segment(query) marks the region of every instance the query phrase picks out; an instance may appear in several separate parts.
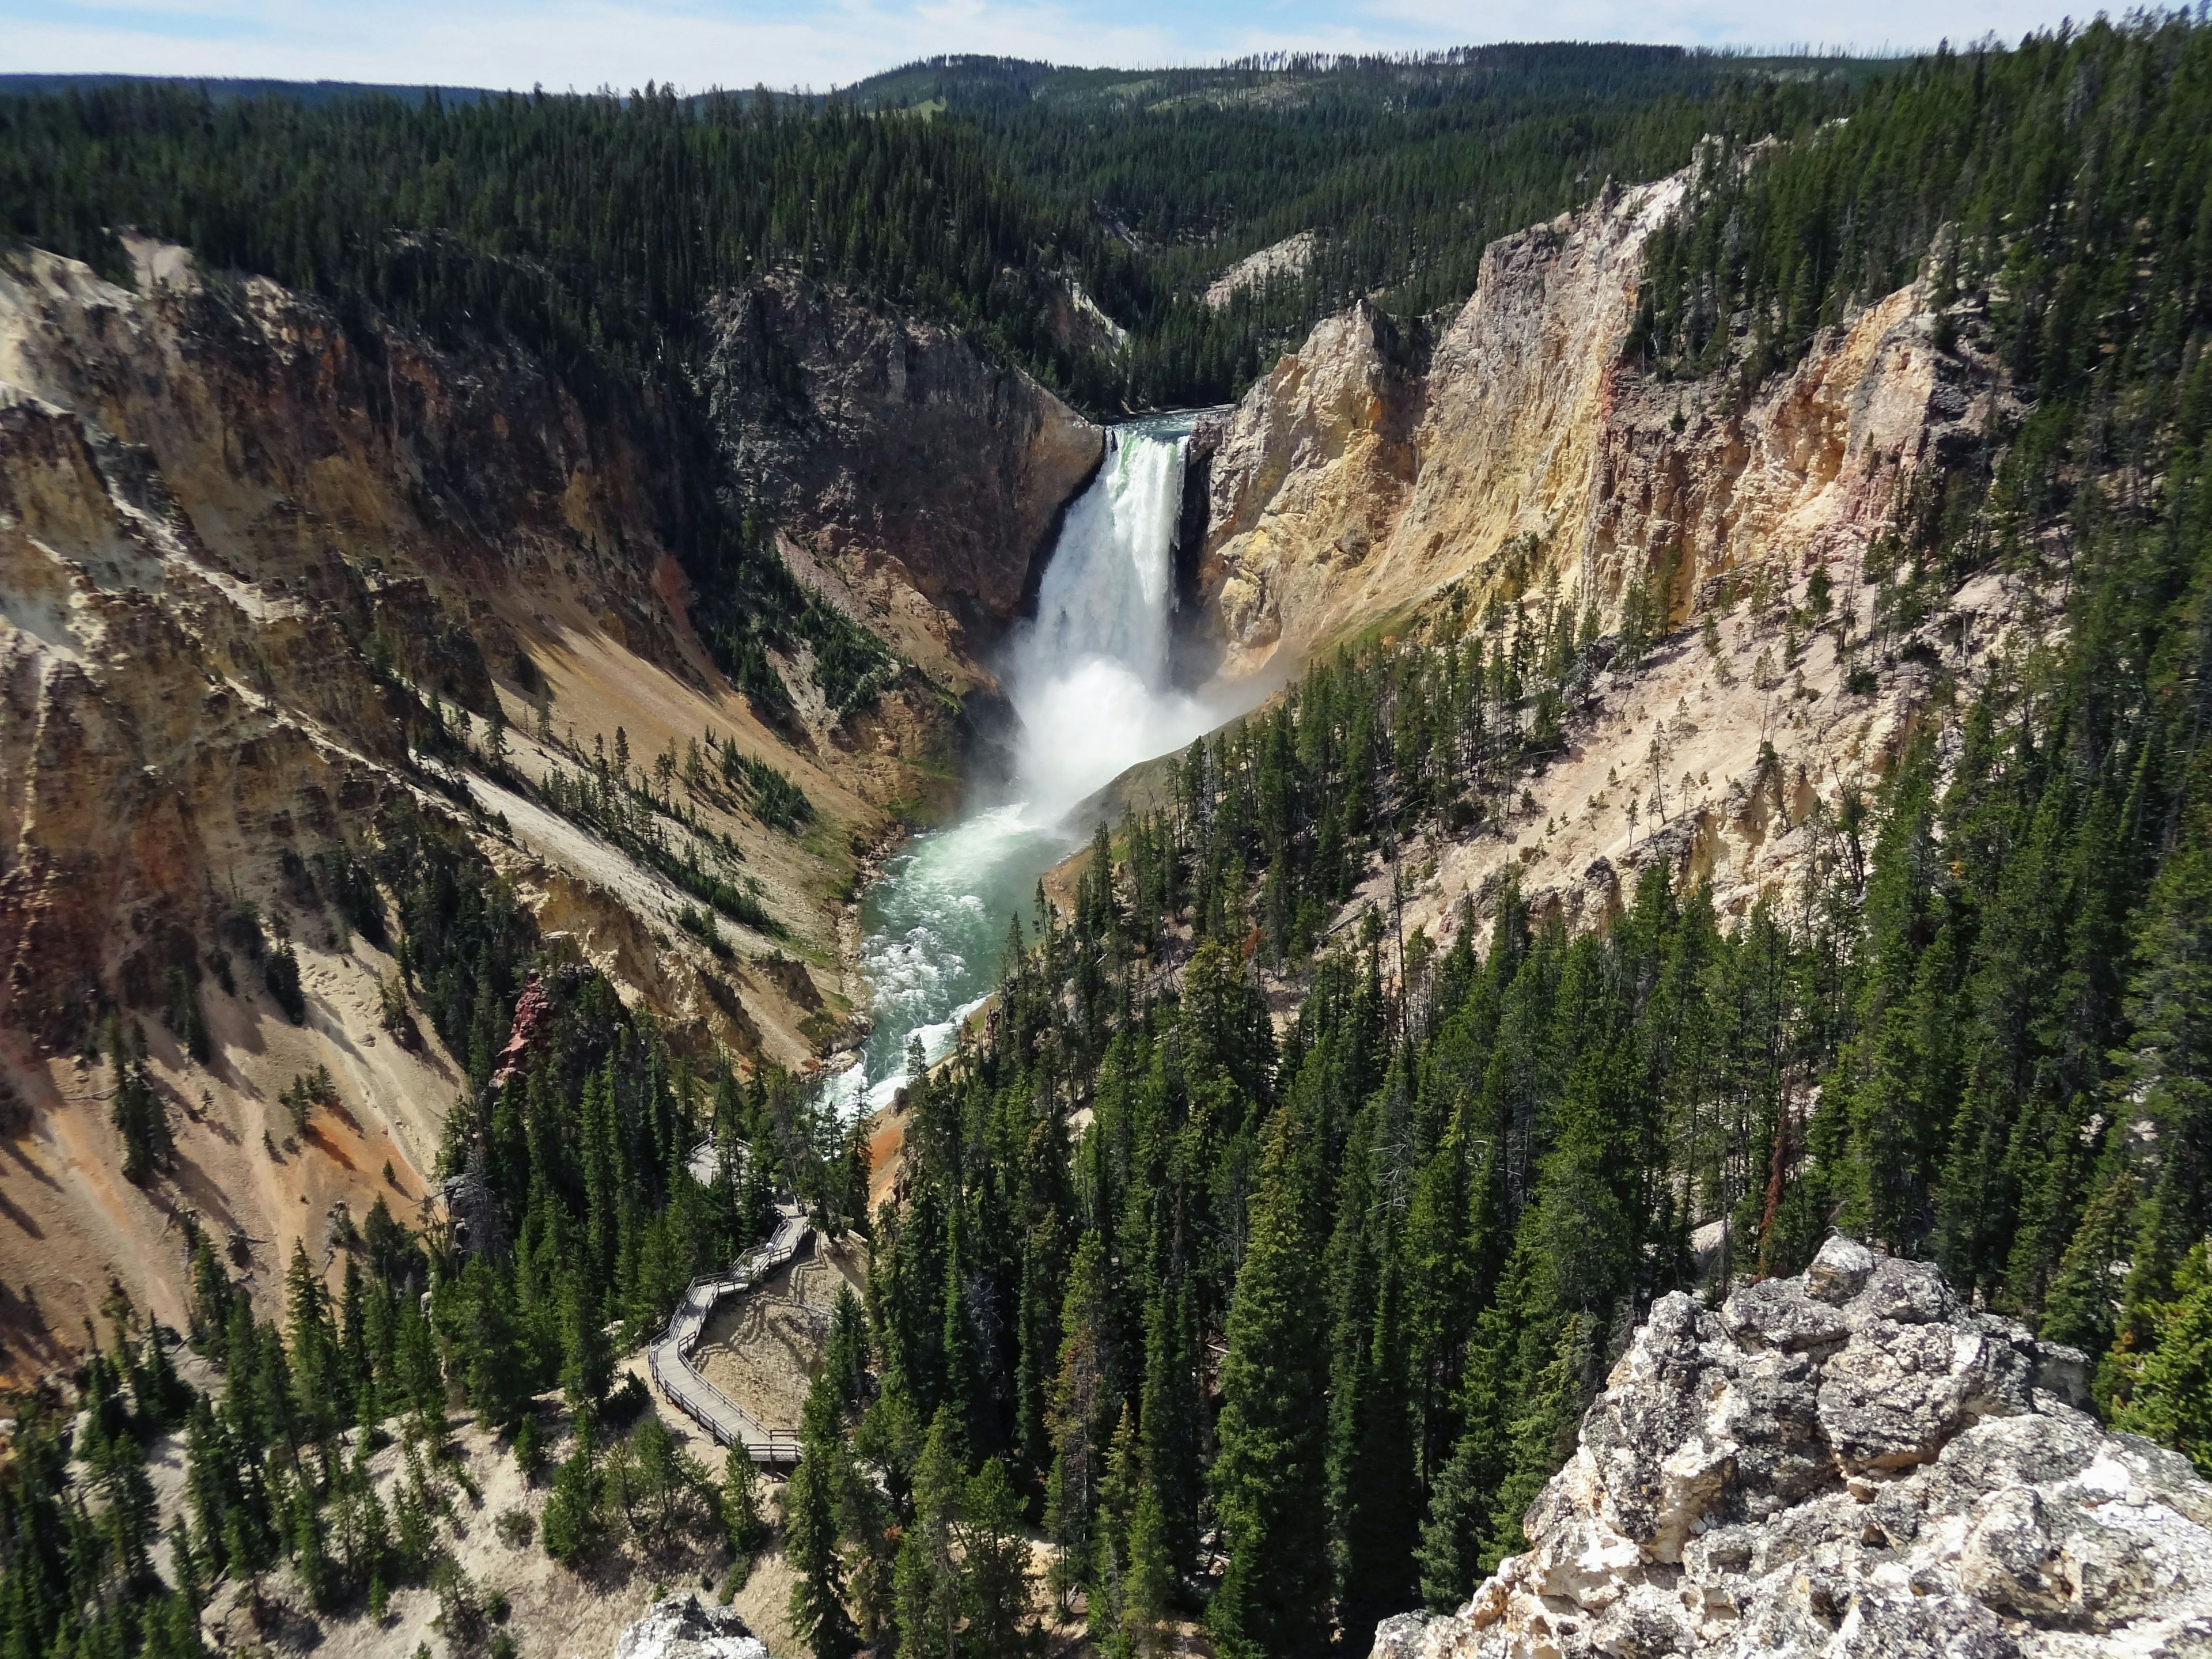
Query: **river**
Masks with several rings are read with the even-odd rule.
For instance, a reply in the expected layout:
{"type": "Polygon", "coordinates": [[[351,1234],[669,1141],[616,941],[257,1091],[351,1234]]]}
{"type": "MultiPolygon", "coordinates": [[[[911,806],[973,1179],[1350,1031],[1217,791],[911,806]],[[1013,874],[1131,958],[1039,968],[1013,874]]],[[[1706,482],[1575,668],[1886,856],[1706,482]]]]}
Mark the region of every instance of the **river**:
{"type": "Polygon", "coordinates": [[[1088,836],[1093,825],[1072,820],[1072,809],[1131,765],[1182,747],[1235,712],[1233,704],[1176,689],[1170,682],[1174,548],[1191,416],[1169,416],[1113,427],[1097,477],[1069,509],[1042,579],[1036,620],[1021,623],[1007,642],[1000,672],[1023,726],[1012,784],[1001,799],[979,803],[957,822],[914,836],[863,896],[861,967],[870,987],[872,1029],[856,1064],[824,1084],[824,1097],[842,1119],[886,1104],[903,1084],[908,1042],[918,1038],[931,1062],[951,1050],[961,1024],[997,983],[1012,917],[1030,933],[1037,879],[1088,836]]]}

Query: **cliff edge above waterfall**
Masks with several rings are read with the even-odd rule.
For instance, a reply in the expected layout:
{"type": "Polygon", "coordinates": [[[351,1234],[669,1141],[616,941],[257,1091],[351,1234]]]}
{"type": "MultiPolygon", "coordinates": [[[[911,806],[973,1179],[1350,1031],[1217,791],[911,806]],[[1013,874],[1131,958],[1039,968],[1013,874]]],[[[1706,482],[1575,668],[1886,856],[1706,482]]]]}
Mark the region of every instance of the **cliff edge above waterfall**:
{"type": "Polygon", "coordinates": [[[1012,364],[984,356],[953,331],[848,290],[779,271],[755,279],[712,307],[704,375],[716,434],[740,488],[775,522],[783,554],[797,573],[939,683],[963,691],[986,677],[980,663],[1034,591],[1061,515],[1100,463],[1104,433],[1012,364]]]}
{"type": "Polygon", "coordinates": [[[1931,1264],[1883,1257],[1850,1239],[1832,1237],[1804,1276],[1746,1285],[1711,1311],[1680,1292],[1660,1298],[1583,1421],[1579,1447],[1527,1512],[1528,1551],[1506,1559],[1455,1616],[1395,1618],[1377,1630],[1374,1659],[1568,1659],[1599,1655],[1967,1656],[1978,1659],[2203,1653],[2212,1642],[2212,1489],[2182,1457],[2134,1436],[2107,1434],[2086,1413],[2082,1355],[2034,1339],[2017,1323],[1963,1308],[1931,1264]]]}

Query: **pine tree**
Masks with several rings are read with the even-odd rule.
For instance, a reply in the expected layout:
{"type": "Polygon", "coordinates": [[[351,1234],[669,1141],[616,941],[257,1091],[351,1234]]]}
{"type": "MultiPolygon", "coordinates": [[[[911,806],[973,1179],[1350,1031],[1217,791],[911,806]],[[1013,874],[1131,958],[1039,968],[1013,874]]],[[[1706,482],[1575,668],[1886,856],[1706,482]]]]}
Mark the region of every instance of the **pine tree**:
{"type": "Polygon", "coordinates": [[[531,1392],[516,1340],[509,1280],[483,1257],[472,1259],[464,1276],[461,1322],[455,1334],[463,1381],[471,1401],[487,1425],[503,1432],[511,1431],[529,1407],[531,1392]]]}
{"type": "Polygon", "coordinates": [[[1944,1130],[1953,1121],[1958,1043],[1953,997],[1960,968],[1958,932],[1946,925],[1943,904],[1929,872],[1937,866],[1930,846],[1936,830],[1929,777],[1931,762],[1925,744],[1899,768],[1866,901],[1871,963],[1856,1014],[1860,1035],[1840,1063],[1832,1093],[1848,1125],[1849,1149],[1840,1168],[1844,1185],[1841,1224],[1905,1250],[1916,1247],[1934,1224],[1931,1190],[1944,1130]]]}
{"type": "Polygon", "coordinates": [[[2174,1299],[2144,1310],[2148,1340],[2142,1352],[2127,1357],[2126,1402],[2115,1418],[2115,1428],[2142,1434],[2185,1453],[2201,1472],[2212,1477],[2212,1260],[2208,1260],[2208,1246],[2201,1242],[2191,1248],[2174,1276],[2174,1299]]]}
{"type": "Polygon", "coordinates": [[[803,1418],[800,1463],[786,1489],[785,1553],[794,1575],[787,1617],[790,1631],[815,1659],[846,1659],[858,1642],[844,1599],[846,1573],[839,1547],[838,1504],[845,1446],[834,1385],[818,1376],[811,1389],[803,1418]]]}
{"type": "Polygon", "coordinates": [[[131,1183],[143,1185],[168,1164],[173,1156],[173,1139],[164,1103],[144,1063],[143,1041],[118,1018],[110,1020],[108,1046],[114,1060],[115,1081],[110,1118],[125,1144],[124,1176],[131,1183]]]}
{"type": "Polygon", "coordinates": [[[1039,1648],[1031,1613],[1028,1547],[1020,1499],[1000,1460],[993,1456],[967,1481],[963,1498],[964,1519],[962,1529],[964,1605],[969,1650],[979,1655],[1020,1656],[1039,1648]]]}
{"type": "Polygon", "coordinates": [[[306,1023],[306,1003],[295,950],[290,939],[281,936],[269,949],[264,962],[264,981],[271,996],[289,1023],[297,1025],[306,1023]]]}
{"type": "Polygon", "coordinates": [[[394,1339],[394,1367],[398,1383],[422,1438],[434,1446],[442,1444],[446,1436],[446,1387],[430,1328],[414,1297],[403,1298],[394,1339]]]}
{"type": "Polygon", "coordinates": [[[118,1584],[127,1594],[140,1589],[151,1574],[151,1549],[158,1522],[155,1494],[145,1470],[143,1453],[134,1434],[128,1431],[98,1437],[88,1450],[94,1481],[106,1503],[100,1526],[118,1584]]]}
{"type": "Polygon", "coordinates": [[[2136,1037],[2112,1084],[2118,1097],[2154,1130],[2148,1166],[2136,1172],[2142,1199],[2136,1216],[2131,1267],[2123,1292],[2130,1309],[2162,1300],[2183,1257],[2212,1224],[2212,851],[2191,846],[2176,852],[2160,874],[2139,939],[2127,1004],[2136,1037]]]}
{"type": "Polygon", "coordinates": [[[1020,1464],[1033,1473],[1049,1468],[1052,1454],[1048,1422],[1051,1392],[1060,1346],[1059,1308],[1062,1297],[1061,1275],[1063,1261],[1058,1215],[1048,1212],[1030,1227],[1024,1239],[1018,1315],[1018,1337],[1016,1366],[1014,1449],[1020,1464]]]}
{"type": "Polygon", "coordinates": [[[312,1487],[303,1479],[294,1485],[289,1527],[294,1566],[312,1604],[320,1609],[327,1604],[331,1594],[331,1574],[325,1547],[322,1517],[312,1487]]]}
{"type": "MultiPolygon", "coordinates": [[[[1480,1567],[1485,1574],[1494,1569],[1498,1560],[1527,1547],[1521,1519],[1552,1474],[1566,1460],[1582,1412],[1585,1393],[1594,1382],[1596,1329],[1589,1316],[1578,1313],[1567,1317],[1558,1328],[1547,1362],[1540,1369],[1528,1367],[1530,1387],[1518,1411],[1512,1416],[1504,1469],[1492,1501],[1488,1541],[1480,1567]]],[[[1534,1346],[1539,1335],[1529,1330],[1522,1338],[1523,1350],[1534,1346]]]]}
{"type": "Polygon", "coordinates": [[[568,1273],[562,1305],[563,1338],[560,1383],[573,1422],[580,1425],[596,1425],[613,1376],[613,1358],[590,1281],[582,1271],[568,1273]]]}
{"type": "Polygon", "coordinates": [[[1141,1405],[1141,1423],[1152,1492],[1171,1572],[1179,1575],[1194,1571],[1196,1561],[1201,1492],[1197,1339],[1188,1283],[1178,1279],[1171,1287],[1155,1292],[1147,1304],[1146,1316],[1146,1370],[1141,1405]]]}
{"type": "Polygon", "coordinates": [[[965,1500],[964,1441],[950,1405],[939,1407],[914,1471],[914,1519],[902,1537],[895,1571],[895,1591],[902,1659],[953,1659],[957,1651],[963,1589],[963,1568],[957,1548],[965,1500]]]}
{"type": "Polygon", "coordinates": [[[1167,1622],[1171,1613],[1176,1576],[1170,1548],[1166,1518],[1155,1486],[1147,1483],[1139,1493],[1128,1519],[1123,1583],[1122,1636],[1131,1651],[1143,1659],[1153,1659],[1168,1650],[1167,1622]]]}
{"type": "Polygon", "coordinates": [[[329,1314],[329,1299],[326,1287],[307,1257],[302,1242],[296,1240],[286,1276],[286,1295],[290,1336],[290,1373],[295,1385],[300,1419],[308,1437],[319,1437],[325,1427],[336,1422],[337,1413],[351,1404],[350,1400],[326,1398],[336,1375],[337,1344],[329,1314]]]}
{"type": "Polygon", "coordinates": [[[1047,1528],[1060,1547],[1066,1571],[1079,1577],[1090,1556],[1091,1518],[1098,1500],[1109,1415],[1119,1404],[1105,1242],[1095,1230],[1082,1237],[1071,1263],[1060,1322],[1063,1334],[1048,1424],[1054,1454],[1048,1482],[1047,1528]]]}
{"type": "Polygon", "coordinates": [[[1358,1335],[1366,1344],[1362,1393],[1352,1425],[1353,1439],[1341,1484],[1346,1628],[1355,1644],[1368,1632],[1367,1620],[1402,1610],[1415,1601],[1419,1511],[1407,1496],[1416,1492],[1413,1425],[1407,1394],[1403,1299],[1395,1251],[1387,1241],[1372,1316],[1358,1335]]]}
{"type": "Polygon", "coordinates": [[[1147,1482],[1142,1449],[1128,1407],[1124,1406],[1110,1443],[1093,1523],[1087,1577],[1087,1617],[1094,1640],[1109,1646],[1118,1643],[1123,1620],[1128,1519],[1138,1494],[1147,1482]]]}
{"type": "Polygon", "coordinates": [[[752,1458],[742,1444],[732,1444],[727,1450],[720,1492],[720,1507],[724,1528],[732,1553],[740,1563],[748,1563],[766,1541],[768,1528],[760,1510],[757,1472],[752,1458]]]}
{"type": "MultiPolygon", "coordinates": [[[[599,1529],[597,1503],[598,1472],[594,1450],[586,1433],[557,1471],[541,1520],[541,1533],[547,1554],[564,1565],[574,1568],[591,1547],[599,1529]]],[[[400,1528],[403,1554],[410,1553],[404,1541],[408,1529],[404,1510],[400,1528]]]]}
{"type": "Polygon", "coordinates": [[[1287,1107],[1271,1124],[1251,1234],[1230,1317],[1228,1352],[1221,1366],[1222,1412],[1213,1482],[1230,1562],[1206,1615],[1221,1651],[1231,1659],[1298,1659],[1326,1647],[1331,1584],[1321,1494],[1326,1491],[1326,1350],[1321,1322],[1319,1273],[1310,1210],[1314,1190],[1312,1131],[1287,1107]]]}
{"type": "Polygon", "coordinates": [[[830,1332],[823,1348],[823,1373],[830,1376],[841,1413],[850,1416],[862,1406],[866,1389],[868,1342],[865,1311],[848,1284],[841,1283],[832,1310],[830,1332]]]}

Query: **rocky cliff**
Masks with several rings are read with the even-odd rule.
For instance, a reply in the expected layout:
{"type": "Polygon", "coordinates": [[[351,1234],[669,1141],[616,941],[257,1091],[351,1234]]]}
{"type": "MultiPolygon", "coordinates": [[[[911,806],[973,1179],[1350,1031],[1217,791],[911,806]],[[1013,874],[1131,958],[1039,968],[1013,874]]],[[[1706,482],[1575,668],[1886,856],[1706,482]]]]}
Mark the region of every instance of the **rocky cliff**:
{"type": "Polygon", "coordinates": [[[1324,321],[1230,413],[1210,422],[1197,443],[1210,453],[1210,509],[1198,578],[1225,673],[1248,675],[1281,653],[1298,656],[1459,581],[1533,592],[1553,577],[1565,600],[1611,619],[1632,581],[1673,559],[1673,614],[1682,619],[1716,574],[1758,561],[1789,568],[1863,549],[1881,525],[1899,477],[1932,450],[1982,428],[1998,389],[1966,347],[1936,345],[1936,320],[1916,287],[1890,295],[1814,340],[1796,368],[1742,399],[1729,376],[1680,384],[1650,378],[1629,353],[1644,240],[1681,201],[1685,177],[1630,189],[1610,188],[1589,209],[1495,242],[1484,253],[1477,290],[1423,355],[1398,342],[1388,323],[1364,306],[1324,321]]]}
{"type": "Polygon", "coordinates": [[[1568,1659],[1600,1655],[1972,1656],[1976,1659],[2202,1653],[2212,1641],[2212,1489],[2178,1455],[2134,1437],[2106,1434],[2083,1411],[2083,1357],[2034,1340],[2013,1322],[1961,1308],[1931,1265],[1882,1258],[1848,1239],[1831,1238],[1805,1276],[1740,1288],[1713,1312],[1678,1292],[1657,1303],[1583,1420],[1579,1448],[1528,1512],[1528,1551],[1507,1559],[1455,1616],[1389,1620],[1376,1634],[1376,1659],[1568,1659]]]}
{"type": "Polygon", "coordinates": [[[1205,489],[1204,532],[1190,578],[1218,672],[1248,678],[1369,633],[1474,629],[1490,605],[1563,605],[1611,632],[1636,591],[1659,623],[1660,648],[1584,685],[1564,750],[1529,785],[1520,811],[1473,838],[1417,848],[1407,924],[1448,933],[1459,896],[1492,891],[1510,863],[1539,908],[1601,921],[1637,867],[1656,860],[1715,884],[1723,909],[1739,915],[1825,850],[1815,820],[1880,774],[1914,723],[1937,660],[1966,673],[1989,651],[2045,633],[2052,622],[2030,595],[1991,575],[1941,598],[1911,635],[1845,665],[1830,636],[1810,640],[1803,608],[1815,581],[1860,641],[1875,622],[1863,560],[1923,462],[2004,436],[2024,407],[1989,357],[1982,319],[1963,304],[1939,319],[1917,284],[1890,294],[1814,338],[1793,367],[1748,390],[1732,368],[1698,382],[1657,380],[1633,354],[1632,331],[1644,241],[1681,201],[1686,178],[1607,190],[1589,208],[1492,244],[1475,295],[1432,337],[1410,337],[1365,305],[1322,322],[1231,411],[1205,422],[1193,440],[1205,489]],[[1642,832],[1624,808],[1658,798],[1642,832]]]}
{"type": "Polygon", "coordinates": [[[779,273],[754,282],[714,307],[705,375],[715,424],[744,489],[775,520],[793,567],[939,682],[963,690],[984,678],[980,661],[1034,592],[1061,513],[1099,463],[1104,434],[1018,369],[985,358],[949,329],[903,315],[851,294],[779,273]]]}
{"type": "Polygon", "coordinates": [[[861,850],[887,830],[891,807],[945,796],[958,692],[989,681],[969,652],[1018,602],[1036,549],[1095,457],[1098,435],[1045,393],[953,340],[836,300],[758,283],[725,318],[776,371],[770,387],[730,347],[715,397],[732,481],[809,575],[919,667],[849,720],[811,698],[805,660],[777,658],[799,712],[767,720],[731,688],[691,630],[690,589],[672,538],[670,441],[651,410],[579,392],[520,352],[488,345],[458,353],[257,280],[206,273],[182,250],[133,239],[134,281],[118,286],[72,262],[19,248],[0,262],[0,1121],[15,1158],[0,1177],[0,1332],[12,1372],[35,1371],[68,1346],[112,1279],[173,1324],[182,1316],[176,1249],[153,1243],[189,1208],[275,1274],[298,1237],[319,1253],[341,1209],[419,1203],[461,1071],[420,1019],[396,1041],[382,1006],[398,964],[335,903],[328,860],[363,853],[392,812],[422,814],[507,882],[543,933],[665,1015],[682,1039],[802,1067],[837,1036],[858,989],[845,986],[836,927],[861,850]],[[690,897],[663,872],[549,803],[545,781],[624,742],[639,772],[711,734],[797,783],[817,815],[803,834],[767,823],[713,773],[678,783],[659,833],[721,860],[782,929],[777,938],[738,927],[720,955],[677,929],[690,897]],[[122,1182],[106,1068],[73,1058],[111,1010],[143,1031],[178,1141],[176,1170],[144,1190],[122,1182]],[[298,1141],[276,1098],[293,1076],[321,1065],[335,1077],[343,1110],[298,1141]],[[305,1016],[284,1018],[247,961],[285,935],[298,952],[305,1016]],[[467,742],[425,755],[433,708],[463,711],[467,742]],[[196,1000],[205,1040],[172,1017],[196,1000]]]}
{"type": "Polygon", "coordinates": [[[726,1607],[706,1607],[693,1593],[662,1599],[623,1632],[614,1649],[614,1659],[768,1659],[769,1650],[736,1614],[726,1607]]]}

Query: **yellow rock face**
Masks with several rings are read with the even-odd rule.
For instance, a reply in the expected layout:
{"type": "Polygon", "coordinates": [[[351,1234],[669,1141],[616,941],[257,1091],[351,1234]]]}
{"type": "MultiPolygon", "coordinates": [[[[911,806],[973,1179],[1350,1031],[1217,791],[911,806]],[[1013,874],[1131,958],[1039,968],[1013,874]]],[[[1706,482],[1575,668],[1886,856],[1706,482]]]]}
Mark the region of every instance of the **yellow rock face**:
{"type": "Polygon", "coordinates": [[[1611,621],[1631,580],[1675,555],[1674,619],[1692,614],[1703,579],[1757,559],[1800,569],[1809,559],[1863,548],[1932,429],[1971,415],[1944,405],[1929,331],[1916,289],[1901,290],[1816,339],[1797,368],[1737,409],[1717,385],[1659,383],[1625,357],[1645,240],[1681,198],[1680,178],[1608,195],[1583,212],[1499,240],[1486,251],[1477,290],[1437,341],[1425,366],[1400,366],[1388,322],[1364,306],[1317,325],[1307,342],[1198,440],[1211,458],[1209,526],[1199,577],[1223,673],[1238,678],[1358,633],[1455,582],[1473,599],[1556,582],[1559,597],[1611,621]]]}
{"type": "MultiPolygon", "coordinates": [[[[1498,240],[1486,250],[1477,291],[1431,343],[1406,338],[1365,304],[1319,324],[1233,410],[1201,424],[1192,449],[1206,490],[1207,532],[1196,562],[1204,629],[1224,678],[1281,677],[1337,643],[1422,629],[1489,647],[1482,618],[1492,601],[1559,604],[1613,632],[1632,585],[1664,593],[1670,641],[1631,672],[1599,669],[1579,688],[1564,749],[1516,786],[1500,817],[1461,836],[1426,830],[1401,852],[1403,927],[1451,937],[1463,897],[1484,921],[1510,868],[1537,915],[1602,927],[1645,867],[1663,863],[1678,881],[1711,881],[1721,910],[1740,917],[1762,899],[1784,902],[1802,875],[1862,852],[1834,830],[1844,798],[1865,793],[1917,726],[1939,656],[1953,673],[2057,625],[2029,596],[1986,572],[1948,597],[1911,638],[1839,662],[1832,634],[1788,623],[1817,569],[1828,574],[1832,611],[1863,641],[1875,617],[1861,563],[1917,467],[2007,425],[2022,407],[1983,344],[1936,345],[1936,322],[1917,285],[1894,292],[1813,338],[1793,367],[1744,394],[1728,369],[1703,381],[1662,381],[1629,352],[1644,242],[1683,197],[1680,177],[1605,194],[1586,210],[1498,240]]],[[[1393,900],[1392,872],[1376,867],[1337,920],[1393,900]]]]}
{"type": "Polygon", "coordinates": [[[173,1325],[183,1318],[179,1212],[189,1210],[272,1287],[296,1239],[319,1260],[341,1204],[357,1221],[380,1196],[413,1222],[463,1071],[422,1018],[408,1042],[383,1029],[382,988],[396,965],[289,877],[334,847],[361,845],[394,802],[453,824],[514,888],[557,951],[597,966],[686,1042],[803,1068],[840,1034],[860,988],[846,983],[837,936],[853,872],[900,807],[944,804],[957,763],[947,695],[990,684],[975,635],[1018,605],[1035,548],[1097,456],[1099,432],[1018,376],[981,367],[959,343],[816,295],[805,343],[808,393],[844,423],[810,437],[808,496],[776,523],[802,572],[920,665],[864,716],[837,721],[795,662],[796,719],[770,726],[730,689],[690,628],[686,580],[663,533],[666,463],[648,421],[582,405],[528,359],[491,347],[459,362],[380,324],[343,328],[330,310],[264,282],[205,276],[183,250],[139,241],[130,288],[36,251],[0,259],[0,1351],[18,1378],[64,1357],[114,1281],[173,1325]],[[702,827],[737,844],[783,939],[726,925],[719,956],[675,926],[686,894],[476,761],[441,781],[409,757],[407,726],[434,693],[483,732],[495,708],[508,722],[507,766],[534,787],[624,735],[637,769],[712,733],[789,775],[819,815],[803,836],[770,830],[713,776],[673,787],[702,827]],[[121,1180],[108,1064],[76,1065],[78,1046],[112,1010],[143,1031],[177,1139],[177,1168],[143,1190],[121,1180]],[[308,1018],[292,1026],[240,960],[234,994],[215,985],[221,917],[246,902],[289,928],[298,950],[308,1018]],[[996,493],[954,513],[959,478],[945,464],[902,475],[884,440],[922,444],[933,420],[997,447],[996,493]],[[159,1018],[173,973],[198,975],[211,1058],[194,1062],[159,1018]],[[342,1107],[297,1135],[277,1095],[318,1064],[334,1077],[342,1107]]]}

